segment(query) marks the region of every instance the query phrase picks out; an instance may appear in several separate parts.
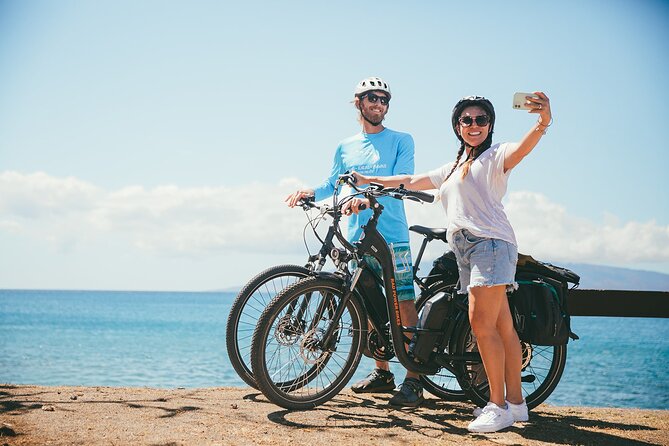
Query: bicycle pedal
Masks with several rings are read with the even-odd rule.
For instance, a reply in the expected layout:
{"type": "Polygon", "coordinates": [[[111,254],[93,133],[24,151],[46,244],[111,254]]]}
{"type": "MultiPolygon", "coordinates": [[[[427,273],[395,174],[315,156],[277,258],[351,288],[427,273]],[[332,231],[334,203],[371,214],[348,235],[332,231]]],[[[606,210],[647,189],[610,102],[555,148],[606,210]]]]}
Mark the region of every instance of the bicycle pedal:
{"type": "Polygon", "coordinates": [[[521,382],[526,383],[532,383],[536,380],[536,376],[534,375],[527,375],[521,377],[521,382]]]}

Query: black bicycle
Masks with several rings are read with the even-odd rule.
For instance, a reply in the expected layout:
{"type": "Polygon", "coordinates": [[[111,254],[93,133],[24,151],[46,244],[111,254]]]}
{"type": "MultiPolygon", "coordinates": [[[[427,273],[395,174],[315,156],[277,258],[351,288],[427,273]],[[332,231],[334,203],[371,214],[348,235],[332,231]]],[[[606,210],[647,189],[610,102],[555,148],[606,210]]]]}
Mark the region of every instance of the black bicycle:
{"type": "MultiPolygon", "coordinates": [[[[453,282],[437,280],[427,286],[417,304],[422,319],[424,308],[441,305],[445,310],[440,328],[422,328],[402,326],[394,278],[392,252],[377,229],[378,220],[384,209],[377,198],[385,196],[400,199],[433,201],[430,194],[397,188],[387,189],[374,184],[362,191],[352,185],[358,195],[363,195],[369,199],[374,214],[365,227],[362,239],[354,244],[349,244],[337,227],[334,232],[343,247],[338,254],[335,273],[317,273],[300,280],[277,294],[267,306],[258,320],[251,346],[251,361],[253,373],[258,387],[269,400],[287,409],[308,409],[328,401],[343,388],[355,371],[363,353],[371,351],[384,360],[395,356],[406,369],[423,375],[427,390],[438,396],[449,398],[453,380],[469,398],[481,407],[489,401],[487,379],[469,322],[466,296],[457,295],[453,282]],[[359,282],[364,275],[370,275],[385,291],[385,304],[382,312],[366,298],[359,282]],[[365,255],[373,256],[380,263],[385,281],[374,273],[365,260],[365,255]],[[420,343],[421,349],[414,345],[407,351],[406,345],[414,339],[420,343]],[[353,272],[348,265],[353,259],[359,265],[353,272]],[[414,333],[410,338],[404,332],[414,333]]],[[[559,382],[566,360],[566,345],[543,346],[521,343],[523,354],[523,393],[529,408],[535,407],[547,398],[559,382]]],[[[334,207],[337,214],[348,197],[334,207]]]]}
{"type": "MultiPolygon", "coordinates": [[[[226,345],[229,358],[233,367],[242,380],[252,387],[258,388],[251,369],[250,352],[252,335],[259,317],[272,299],[283,289],[312,273],[316,273],[322,270],[330,254],[335,247],[334,240],[334,231],[331,225],[325,238],[321,240],[321,248],[318,253],[309,256],[306,265],[286,264],[271,267],[259,273],[254,277],[240,290],[233,303],[228,318],[226,328],[226,345]]],[[[317,215],[309,217],[307,226],[311,227],[316,237],[320,239],[317,230],[319,223],[323,222],[328,215],[337,218],[329,207],[316,205],[312,200],[305,199],[299,203],[306,213],[312,210],[318,211],[317,215]]]]}
{"type": "MultiPolygon", "coordinates": [[[[347,177],[336,183],[332,206],[318,205],[308,198],[299,204],[307,212],[313,210],[317,211],[316,215],[310,215],[305,230],[309,226],[321,243],[321,247],[317,254],[310,255],[305,265],[285,264],[268,268],[255,276],[240,290],[233,303],[228,317],[226,329],[226,347],[231,364],[241,379],[254,389],[258,387],[251,368],[251,343],[253,332],[260,316],[270,302],[279,292],[303,278],[320,273],[330,256],[334,256],[335,263],[339,262],[338,255],[346,252],[334,244],[343,215],[337,211],[345,201],[339,202],[339,192],[347,177]],[[318,225],[325,220],[327,215],[332,221],[324,238],[320,238],[317,231],[318,225]]],[[[450,289],[457,281],[457,270],[453,253],[448,253],[435,265],[427,276],[419,277],[418,272],[421,259],[428,243],[438,239],[446,244],[445,229],[424,227],[416,225],[408,229],[423,236],[423,241],[414,265],[413,280],[421,292],[417,300],[418,312],[425,304],[429,298],[450,289]],[[444,261],[452,267],[444,267],[444,261]]],[[[466,398],[465,392],[461,389],[454,375],[447,370],[443,370],[439,375],[421,378],[427,389],[441,398],[453,400],[462,400],[466,398]]],[[[370,305],[375,305],[377,312],[387,325],[387,317],[385,311],[385,298],[382,291],[382,282],[364,270],[359,280],[358,289],[361,296],[370,305]]],[[[363,352],[366,356],[380,360],[389,360],[395,356],[391,344],[385,345],[379,342],[379,337],[376,330],[372,328],[368,333],[367,346],[363,352]]]]}

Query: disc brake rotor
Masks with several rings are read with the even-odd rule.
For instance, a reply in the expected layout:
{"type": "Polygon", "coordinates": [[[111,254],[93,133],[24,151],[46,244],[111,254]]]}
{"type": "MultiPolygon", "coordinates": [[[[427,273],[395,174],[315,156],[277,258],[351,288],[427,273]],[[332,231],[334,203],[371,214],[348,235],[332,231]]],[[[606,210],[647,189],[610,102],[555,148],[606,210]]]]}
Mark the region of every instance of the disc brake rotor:
{"type": "Polygon", "coordinates": [[[527,366],[529,366],[533,356],[533,349],[532,345],[526,342],[521,342],[521,370],[525,370],[527,366]]]}
{"type": "Polygon", "coordinates": [[[298,322],[289,315],[285,315],[278,322],[274,332],[274,336],[278,343],[284,346],[293,345],[297,340],[301,333],[298,322]]]}
{"type": "Polygon", "coordinates": [[[323,360],[327,353],[320,346],[324,334],[324,330],[319,328],[315,328],[308,331],[302,338],[300,345],[300,355],[305,363],[313,365],[323,360]]]}

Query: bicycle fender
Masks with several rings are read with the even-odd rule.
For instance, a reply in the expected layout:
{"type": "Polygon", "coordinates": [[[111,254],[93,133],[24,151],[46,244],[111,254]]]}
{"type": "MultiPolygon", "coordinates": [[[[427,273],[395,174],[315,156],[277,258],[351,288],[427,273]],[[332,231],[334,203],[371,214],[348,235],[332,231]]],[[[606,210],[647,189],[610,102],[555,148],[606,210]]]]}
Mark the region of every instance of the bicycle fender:
{"type": "Polygon", "coordinates": [[[334,279],[338,281],[343,284],[344,282],[343,278],[336,274],[332,272],[328,272],[320,271],[321,272],[314,273],[312,274],[316,277],[320,279],[334,279]]]}

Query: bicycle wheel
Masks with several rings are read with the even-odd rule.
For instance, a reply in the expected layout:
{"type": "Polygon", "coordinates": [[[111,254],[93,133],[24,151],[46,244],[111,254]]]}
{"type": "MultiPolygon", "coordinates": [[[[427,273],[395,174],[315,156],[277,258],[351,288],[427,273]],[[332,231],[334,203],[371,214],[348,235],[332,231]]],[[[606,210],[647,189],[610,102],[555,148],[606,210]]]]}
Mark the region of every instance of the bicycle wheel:
{"type": "MultiPolygon", "coordinates": [[[[521,341],[522,360],[521,381],[523,396],[529,409],[536,407],[548,398],[558,384],[566,365],[567,345],[551,346],[540,346],[521,341]]],[[[489,400],[489,386],[482,363],[469,363],[460,370],[467,381],[463,386],[468,397],[477,405],[484,406],[489,400]]],[[[462,321],[458,337],[458,342],[456,348],[458,352],[478,352],[478,347],[468,319],[462,321]]]]}
{"type": "MultiPolygon", "coordinates": [[[[432,394],[442,399],[454,401],[461,401],[468,398],[460,386],[454,374],[450,371],[444,368],[434,375],[421,375],[420,379],[425,389],[432,394]]],[[[420,319],[420,312],[429,299],[440,293],[451,292],[455,284],[451,284],[443,282],[437,282],[429,287],[427,292],[418,299],[416,305],[417,312],[420,319]]]]}
{"type": "Polygon", "coordinates": [[[302,280],[285,289],[274,298],[260,317],[254,334],[251,350],[252,369],[258,387],[269,400],[285,409],[300,410],[313,408],[329,400],[337,394],[354,373],[360,360],[366,337],[366,313],[357,298],[350,299],[344,309],[342,316],[337,320],[331,319],[342,300],[344,290],[340,280],[311,277],[302,280]],[[322,336],[333,323],[336,328],[331,343],[326,347],[321,346],[322,336]]]}
{"type": "Polygon", "coordinates": [[[251,369],[250,353],[252,336],[258,319],[271,300],[282,290],[296,281],[309,275],[310,269],[297,265],[280,265],[269,268],[253,277],[240,291],[232,305],[227,321],[226,332],[226,343],[228,356],[233,367],[242,380],[252,387],[258,388],[251,369]]]}

